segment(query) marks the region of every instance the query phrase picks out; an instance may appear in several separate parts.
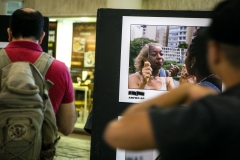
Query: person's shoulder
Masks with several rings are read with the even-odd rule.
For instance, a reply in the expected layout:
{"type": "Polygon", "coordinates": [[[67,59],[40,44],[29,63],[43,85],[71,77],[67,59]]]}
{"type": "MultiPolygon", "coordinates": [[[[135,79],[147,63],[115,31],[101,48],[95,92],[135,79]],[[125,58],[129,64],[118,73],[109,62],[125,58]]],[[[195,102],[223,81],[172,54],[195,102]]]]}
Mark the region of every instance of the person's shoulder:
{"type": "Polygon", "coordinates": [[[139,77],[141,76],[140,73],[136,72],[137,73],[130,74],[128,78],[129,81],[138,81],[142,78],[139,77]]]}
{"type": "Polygon", "coordinates": [[[131,74],[130,73],[129,78],[134,77],[139,77],[140,75],[140,73],[138,72],[136,72],[131,74]]]}
{"type": "Polygon", "coordinates": [[[69,68],[65,65],[66,64],[61,61],[54,59],[50,67],[49,66],[49,71],[50,73],[59,75],[60,74],[64,74],[62,75],[68,74],[70,73],[69,68]]]}
{"type": "Polygon", "coordinates": [[[224,94],[220,93],[218,94],[212,95],[208,95],[192,103],[191,106],[199,107],[200,108],[204,108],[210,111],[211,110],[213,112],[222,112],[220,111],[226,112],[227,110],[230,111],[230,110],[235,108],[236,109],[240,112],[240,106],[239,108],[240,102],[240,101],[238,97],[234,96],[225,96],[224,94]]]}
{"type": "MultiPolygon", "coordinates": [[[[207,96],[194,103],[191,108],[192,108],[191,113],[195,112],[199,113],[198,115],[202,117],[206,120],[213,121],[214,125],[217,126],[225,127],[229,128],[229,124],[233,124],[240,120],[239,116],[240,108],[240,101],[238,97],[234,96],[227,96],[220,94],[219,95],[215,95],[207,96]],[[227,125],[222,125],[225,124],[227,125]]],[[[237,125],[239,126],[239,122],[237,125]]]]}
{"type": "Polygon", "coordinates": [[[217,92],[221,92],[222,88],[221,90],[221,85],[216,85],[218,84],[208,81],[203,81],[197,84],[210,88],[215,91],[217,92]]]}
{"type": "Polygon", "coordinates": [[[63,68],[67,68],[67,67],[65,63],[56,59],[54,59],[52,64],[53,66],[63,68]]]}

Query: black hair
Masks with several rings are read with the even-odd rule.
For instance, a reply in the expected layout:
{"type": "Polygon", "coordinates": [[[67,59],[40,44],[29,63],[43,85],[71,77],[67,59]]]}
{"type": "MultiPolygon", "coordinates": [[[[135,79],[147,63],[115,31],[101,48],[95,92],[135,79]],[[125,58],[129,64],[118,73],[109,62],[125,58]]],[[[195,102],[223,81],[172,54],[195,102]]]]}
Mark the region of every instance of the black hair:
{"type": "Polygon", "coordinates": [[[34,40],[39,40],[40,37],[43,31],[44,21],[42,14],[39,11],[27,12],[22,9],[16,9],[18,10],[14,11],[10,19],[10,26],[9,26],[12,32],[13,37],[16,38],[22,37],[24,38],[29,37],[33,37],[36,39],[34,40]]]}
{"type": "Polygon", "coordinates": [[[240,18],[240,0],[224,0],[215,7],[211,15],[211,19],[212,19],[209,29],[209,34],[210,38],[218,42],[233,45],[240,45],[240,37],[239,39],[240,33],[240,22],[239,24],[240,18]]]}
{"type": "Polygon", "coordinates": [[[193,38],[191,43],[188,49],[188,51],[189,55],[188,55],[190,60],[194,57],[196,58],[196,62],[194,66],[194,67],[198,72],[200,74],[203,76],[206,76],[211,74],[211,72],[208,65],[207,58],[207,41],[208,37],[206,35],[206,28],[201,28],[199,29],[198,29],[195,37],[193,38]]]}
{"type": "Polygon", "coordinates": [[[227,60],[229,61],[232,66],[240,68],[240,62],[239,64],[240,58],[240,22],[240,0],[224,0],[215,7],[211,15],[212,21],[210,25],[208,33],[210,39],[215,41],[217,42],[219,47],[224,51],[224,55],[227,60]]]}

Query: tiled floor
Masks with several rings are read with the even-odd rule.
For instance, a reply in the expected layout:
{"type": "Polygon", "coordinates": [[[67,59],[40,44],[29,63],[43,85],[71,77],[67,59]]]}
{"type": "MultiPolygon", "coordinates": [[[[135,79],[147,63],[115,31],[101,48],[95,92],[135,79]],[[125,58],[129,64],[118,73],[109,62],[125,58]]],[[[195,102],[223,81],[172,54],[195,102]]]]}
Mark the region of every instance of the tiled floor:
{"type": "Polygon", "coordinates": [[[59,155],[53,160],[90,160],[90,143],[91,139],[89,135],[77,134],[72,134],[68,136],[64,136],[60,134],[61,138],[59,142],[58,147],[57,154],[59,155]]]}

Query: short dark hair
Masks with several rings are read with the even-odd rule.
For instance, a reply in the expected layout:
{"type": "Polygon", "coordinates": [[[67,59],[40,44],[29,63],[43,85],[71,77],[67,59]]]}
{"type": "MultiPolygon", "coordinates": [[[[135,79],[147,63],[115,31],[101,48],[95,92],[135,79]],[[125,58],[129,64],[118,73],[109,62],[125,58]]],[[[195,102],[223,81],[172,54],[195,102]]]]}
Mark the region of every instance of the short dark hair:
{"type": "Polygon", "coordinates": [[[207,40],[208,38],[206,34],[207,30],[206,28],[200,28],[199,30],[198,28],[196,35],[192,40],[191,44],[189,46],[188,51],[189,55],[188,55],[190,60],[191,59],[194,57],[196,58],[196,63],[194,66],[194,67],[200,74],[204,76],[206,75],[210,75],[211,73],[207,60],[207,40]]]}
{"type": "Polygon", "coordinates": [[[224,1],[218,4],[214,9],[211,15],[211,19],[212,19],[209,29],[209,34],[210,38],[218,42],[233,45],[240,45],[240,22],[239,24],[240,18],[240,0],[224,0],[224,1]]]}
{"type": "Polygon", "coordinates": [[[14,11],[10,19],[10,28],[12,32],[13,37],[15,38],[24,37],[22,38],[30,37],[34,37],[38,41],[43,31],[44,21],[44,19],[42,15],[39,11],[27,12],[22,9],[16,9],[18,10],[14,11]]]}
{"type": "Polygon", "coordinates": [[[219,47],[224,51],[224,55],[227,60],[235,67],[240,67],[239,61],[240,59],[240,22],[240,0],[224,0],[224,1],[218,4],[214,9],[211,16],[212,20],[212,21],[209,28],[209,38],[214,41],[218,42],[219,47]]]}

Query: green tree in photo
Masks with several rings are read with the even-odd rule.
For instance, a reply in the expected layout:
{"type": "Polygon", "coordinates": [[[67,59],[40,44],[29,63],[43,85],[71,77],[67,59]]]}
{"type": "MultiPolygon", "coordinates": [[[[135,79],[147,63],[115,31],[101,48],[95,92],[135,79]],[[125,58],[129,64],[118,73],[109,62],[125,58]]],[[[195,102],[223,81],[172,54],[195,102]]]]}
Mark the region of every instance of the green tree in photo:
{"type": "Polygon", "coordinates": [[[129,65],[129,74],[134,73],[135,71],[134,64],[134,60],[138,55],[143,46],[148,43],[151,42],[157,43],[157,41],[147,38],[138,38],[134,39],[134,40],[130,42],[130,50],[129,65]]]}
{"type": "Polygon", "coordinates": [[[179,48],[187,49],[188,48],[188,44],[186,42],[182,42],[178,45],[178,49],[179,48]]]}

